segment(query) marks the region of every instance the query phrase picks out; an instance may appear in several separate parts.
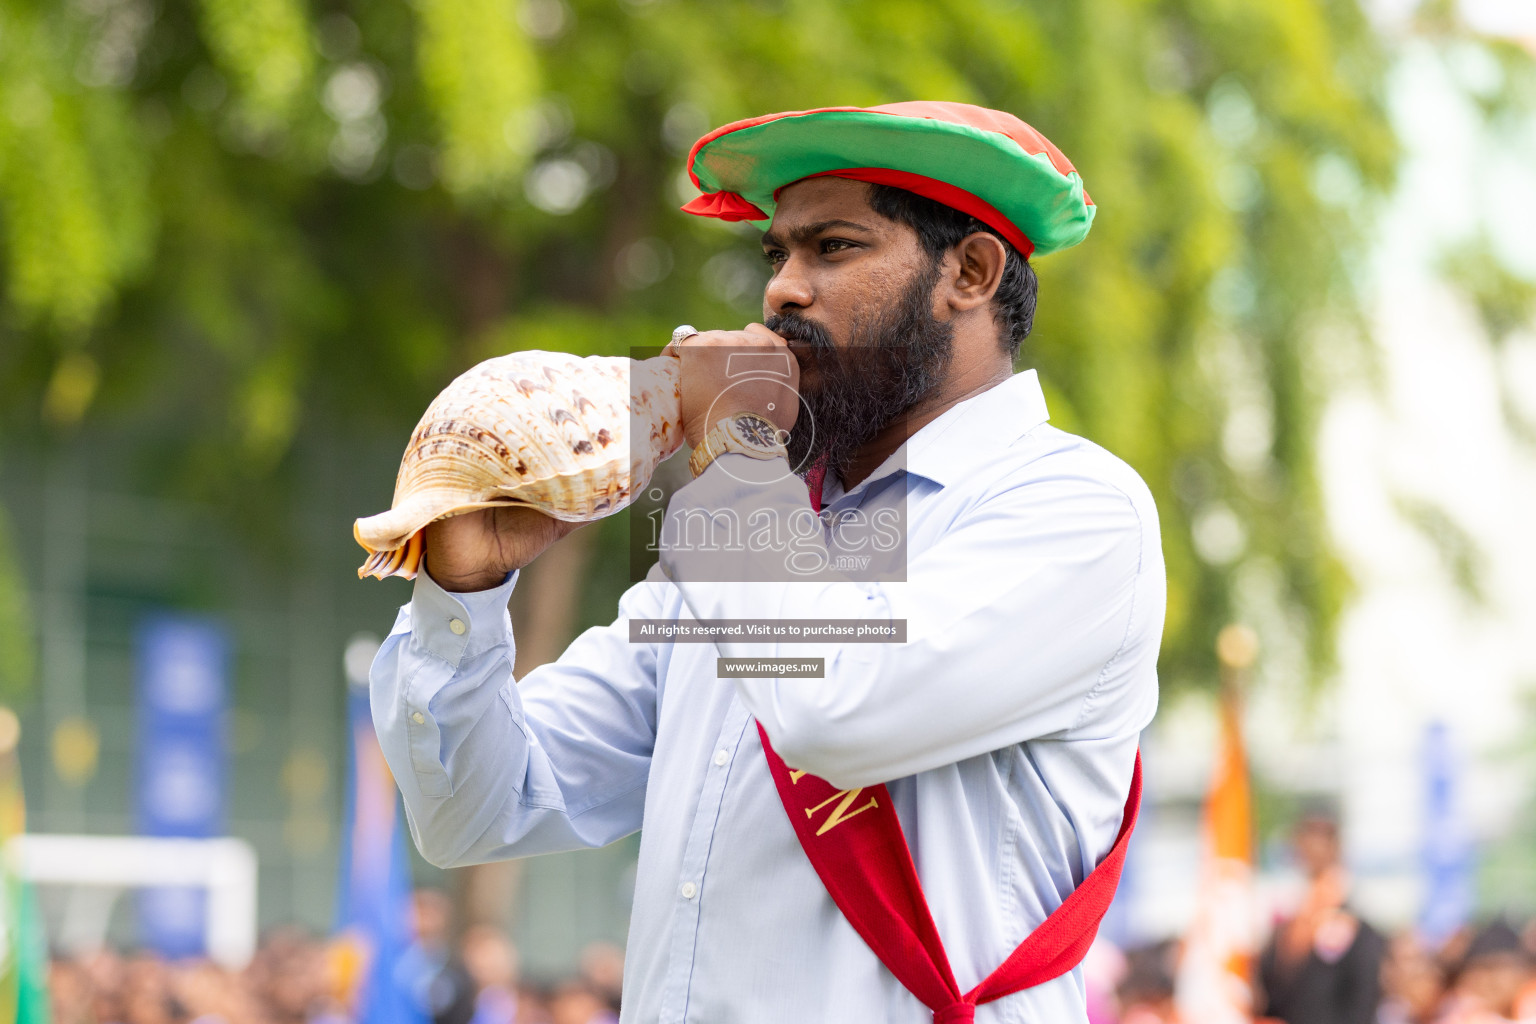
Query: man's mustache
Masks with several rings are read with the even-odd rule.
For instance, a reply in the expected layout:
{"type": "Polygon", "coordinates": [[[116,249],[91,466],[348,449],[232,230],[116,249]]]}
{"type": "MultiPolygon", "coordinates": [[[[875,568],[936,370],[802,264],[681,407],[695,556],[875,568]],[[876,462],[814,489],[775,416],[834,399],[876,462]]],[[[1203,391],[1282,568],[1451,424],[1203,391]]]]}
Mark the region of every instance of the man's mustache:
{"type": "Polygon", "coordinates": [[[773,314],[765,320],[764,325],[770,330],[792,343],[797,342],[815,352],[830,350],[834,348],[830,335],[824,326],[797,313],[773,314]]]}

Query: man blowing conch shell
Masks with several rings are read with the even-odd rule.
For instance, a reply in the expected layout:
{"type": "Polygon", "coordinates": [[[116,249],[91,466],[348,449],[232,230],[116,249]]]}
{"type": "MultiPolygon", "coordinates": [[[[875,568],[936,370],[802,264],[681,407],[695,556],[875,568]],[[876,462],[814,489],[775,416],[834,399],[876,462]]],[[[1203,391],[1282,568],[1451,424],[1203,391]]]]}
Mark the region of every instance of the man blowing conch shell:
{"type": "Polygon", "coordinates": [[[623,1022],[1086,1022],[1079,963],[1112,896],[1140,795],[1138,736],[1154,714],[1166,585],[1154,504],[1137,474],[1099,446],[1051,427],[1036,372],[1011,372],[1034,315],[1036,281],[1028,260],[1080,242],[1095,212],[1076,170],[1043,136],[1010,114],[950,102],[773,114],[719,128],[694,145],[688,168],[702,194],[685,211],[766,224],[764,322],[739,331],[678,331],[684,425],[694,478],[671,497],[667,521],[739,511],[789,520],[821,513],[795,542],[799,563],[846,568],[847,530],[900,522],[899,573],[764,573],[749,562],[776,554],[661,542],[656,568],[622,596],[614,623],[582,633],[557,660],[513,681],[514,641],[506,606],[520,569],[574,526],[525,508],[482,509],[428,526],[424,567],[372,669],[373,717],[423,856],[442,867],[605,844],[642,831],[624,978],[623,1022]],[[903,622],[903,642],[633,642],[630,619],[903,622]],[[724,676],[720,657],[822,657],[822,677],[724,676]],[[730,355],[783,361],[788,374],[740,377],[730,355]]]}

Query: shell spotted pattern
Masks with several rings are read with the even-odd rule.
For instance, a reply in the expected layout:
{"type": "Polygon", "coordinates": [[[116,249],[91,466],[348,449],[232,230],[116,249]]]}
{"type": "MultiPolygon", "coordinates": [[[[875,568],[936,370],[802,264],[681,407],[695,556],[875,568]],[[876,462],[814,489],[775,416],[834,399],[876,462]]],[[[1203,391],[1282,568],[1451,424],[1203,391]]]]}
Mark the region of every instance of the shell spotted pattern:
{"type": "Polygon", "coordinates": [[[678,359],[670,352],[645,361],[528,350],[487,360],[458,377],[432,402],[413,433],[401,463],[390,511],[356,521],[353,536],[370,553],[358,576],[415,578],[421,559],[421,529],[431,522],[475,509],[504,504],[528,505],[562,521],[591,521],[619,511],[645,486],[658,464],[682,445],[678,359]]]}

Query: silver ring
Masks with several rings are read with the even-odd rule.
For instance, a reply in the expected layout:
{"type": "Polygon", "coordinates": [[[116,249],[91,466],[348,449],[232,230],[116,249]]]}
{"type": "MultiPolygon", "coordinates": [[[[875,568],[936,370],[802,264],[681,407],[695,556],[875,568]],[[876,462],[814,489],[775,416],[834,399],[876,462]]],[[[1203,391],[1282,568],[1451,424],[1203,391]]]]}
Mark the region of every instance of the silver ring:
{"type": "Polygon", "coordinates": [[[671,343],[675,345],[679,343],[687,338],[700,333],[697,329],[690,325],[683,324],[675,328],[671,336],[671,343]]]}

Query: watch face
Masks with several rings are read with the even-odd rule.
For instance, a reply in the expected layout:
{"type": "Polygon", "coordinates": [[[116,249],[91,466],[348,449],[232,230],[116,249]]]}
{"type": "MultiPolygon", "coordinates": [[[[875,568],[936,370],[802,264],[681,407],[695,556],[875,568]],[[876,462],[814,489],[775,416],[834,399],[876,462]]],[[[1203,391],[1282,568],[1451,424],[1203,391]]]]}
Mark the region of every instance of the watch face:
{"type": "Polygon", "coordinates": [[[779,447],[778,431],[772,422],[756,414],[742,413],[732,419],[732,431],[742,443],[764,450],[770,450],[779,447]]]}

